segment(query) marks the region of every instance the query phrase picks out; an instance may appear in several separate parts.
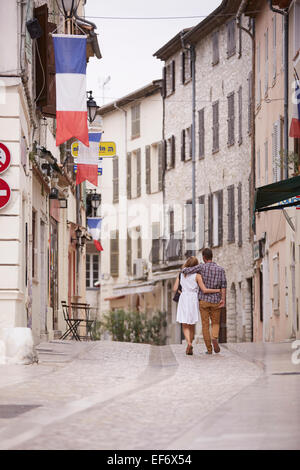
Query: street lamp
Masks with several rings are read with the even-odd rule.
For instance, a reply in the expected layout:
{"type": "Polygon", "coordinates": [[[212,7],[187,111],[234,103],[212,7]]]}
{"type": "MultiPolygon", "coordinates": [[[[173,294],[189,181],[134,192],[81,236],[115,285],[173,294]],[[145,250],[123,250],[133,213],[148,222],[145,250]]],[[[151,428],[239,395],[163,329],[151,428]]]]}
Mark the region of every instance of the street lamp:
{"type": "Polygon", "coordinates": [[[92,91],[88,91],[87,93],[89,94],[87,102],[88,115],[88,119],[91,124],[95,119],[97,111],[99,108],[99,107],[94,99],[92,95],[92,91]]]}
{"type": "Polygon", "coordinates": [[[64,14],[65,18],[71,18],[75,15],[79,5],[80,0],[58,0],[59,5],[61,8],[59,8],[62,13],[64,14]]]}
{"type": "Polygon", "coordinates": [[[91,205],[93,209],[97,210],[101,202],[101,195],[97,193],[93,193],[91,199],[91,205]]]}

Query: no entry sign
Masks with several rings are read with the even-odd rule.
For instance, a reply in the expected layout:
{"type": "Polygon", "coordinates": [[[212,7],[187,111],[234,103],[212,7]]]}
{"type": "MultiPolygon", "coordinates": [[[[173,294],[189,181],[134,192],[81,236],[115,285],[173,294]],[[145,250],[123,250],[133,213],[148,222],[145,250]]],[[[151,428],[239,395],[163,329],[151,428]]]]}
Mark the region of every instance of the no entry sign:
{"type": "Polygon", "coordinates": [[[0,143],[0,174],[7,170],[9,168],[11,161],[11,156],[9,151],[7,147],[2,143],[0,143]]]}
{"type": "Polygon", "coordinates": [[[9,186],[4,180],[0,178],[0,209],[4,208],[8,203],[10,199],[11,194],[11,190],[9,186]]]}

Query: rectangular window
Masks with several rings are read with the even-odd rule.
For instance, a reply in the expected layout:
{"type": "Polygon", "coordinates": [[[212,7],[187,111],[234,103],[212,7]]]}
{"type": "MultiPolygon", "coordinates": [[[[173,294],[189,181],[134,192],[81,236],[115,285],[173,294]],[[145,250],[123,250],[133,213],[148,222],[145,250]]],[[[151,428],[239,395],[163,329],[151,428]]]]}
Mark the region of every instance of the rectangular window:
{"type": "Polygon", "coordinates": [[[268,183],[268,141],[266,141],[264,145],[265,149],[265,185],[269,184],[268,183]]]}
{"type": "Polygon", "coordinates": [[[241,247],[242,245],[243,240],[242,239],[242,185],[243,184],[239,183],[238,188],[238,246],[241,247]]]}
{"type": "Polygon", "coordinates": [[[199,112],[198,110],[199,126],[199,130],[198,134],[199,138],[199,159],[204,158],[205,150],[205,132],[204,113],[204,108],[202,108],[199,112]]]}
{"type": "Polygon", "coordinates": [[[228,242],[231,243],[235,241],[235,208],[234,189],[234,185],[232,185],[227,188],[228,194],[228,242]]]}
{"type": "Polygon", "coordinates": [[[99,279],[99,262],[100,258],[98,254],[86,254],[86,287],[89,288],[95,288],[95,283],[100,280],[99,279]]]}
{"type": "Polygon", "coordinates": [[[233,92],[227,96],[228,108],[228,142],[227,142],[229,146],[234,144],[235,140],[235,134],[234,136],[235,131],[234,127],[235,123],[235,117],[234,98],[234,94],[233,92]]]}
{"type": "Polygon", "coordinates": [[[118,203],[119,201],[119,165],[118,158],[116,155],[113,159],[113,203],[118,203]]]}
{"type": "Polygon", "coordinates": [[[238,121],[239,125],[238,130],[238,143],[241,144],[242,142],[242,86],[240,86],[238,92],[238,121]]]}
{"type": "Polygon", "coordinates": [[[273,31],[273,80],[275,80],[277,71],[277,54],[276,45],[277,41],[276,34],[277,36],[276,27],[276,14],[275,14],[272,19],[273,31]]]}
{"type": "Polygon", "coordinates": [[[269,83],[268,85],[269,77],[269,47],[268,34],[268,30],[267,28],[265,35],[265,79],[264,92],[266,96],[268,92],[269,83]]]}
{"type": "Polygon", "coordinates": [[[136,104],[131,107],[131,139],[136,138],[140,136],[140,104],[136,104]]]}
{"type": "Polygon", "coordinates": [[[215,31],[212,35],[212,65],[216,65],[219,61],[219,31],[215,31]]]}
{"type": "Polygon", "coordinates": [[[213,145],[212,150],[213,152],[217,152],[219,149],[219,103],[218,101],[214,103],[213,103],[212,107],[213,111],[213,125],[212,129],[213,133],[213,145]]]}
{"type": "Polygon", "coordinates": [[[119,231],[117,230],[115,231],[111,231],[110,236],[110,272],[112,277],[118,277],[119,275],[119,231]]]}
{"type": "Polygon", "coordinates": [[[200,196],[199,199],[199,250],[203,249],[205,245],[205,196],[200,196]]]}
{"type": "Polygon", "coordinates": [[[227,24],[227,58],[228,58],[235,54],[236,50],[236,22],[235,18],[228,23],[227,24]]]}

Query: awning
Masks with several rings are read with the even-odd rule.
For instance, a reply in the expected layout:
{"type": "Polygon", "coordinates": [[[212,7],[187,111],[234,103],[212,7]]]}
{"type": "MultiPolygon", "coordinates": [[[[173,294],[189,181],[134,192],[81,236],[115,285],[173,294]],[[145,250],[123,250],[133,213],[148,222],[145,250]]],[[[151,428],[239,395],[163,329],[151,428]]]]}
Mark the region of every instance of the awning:
{"type": "Polygon", "coordinates": [[[128,285],[126,287],[120,288],[115,288],[113,291],[113,295],[116,296],[120,296],[137,294],[151,292],[153,291],[155,287],[154,283],[146,283],[142,284],[128,285]]]}
{"type": "Polygon", "coordinates": [[[286,207],[296,206],[300,204],[300,198],[299,200],[300,190],[300,175],[292,178],[287,179],[274,183],[257,188],[255,192],[255,201],[254,210],[258,212],[269,210],[282,209],[286,207]],[[272,205],[277,203],[281,203],[274,206],[272,205]]]}

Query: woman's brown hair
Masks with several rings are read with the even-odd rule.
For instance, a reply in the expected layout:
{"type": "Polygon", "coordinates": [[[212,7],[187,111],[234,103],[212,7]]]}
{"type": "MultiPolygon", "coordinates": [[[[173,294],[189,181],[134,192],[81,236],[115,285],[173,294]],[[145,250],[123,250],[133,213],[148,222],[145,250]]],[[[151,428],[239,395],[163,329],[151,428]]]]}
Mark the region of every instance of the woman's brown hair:
{"type": "Polygon", "coordinates": [[[199,264],[199,262],[197,258],[193,256],[192,256],[188,258],[184,264],[182,268],[182,269],[184,268],[193,267],[199,264]]]}

